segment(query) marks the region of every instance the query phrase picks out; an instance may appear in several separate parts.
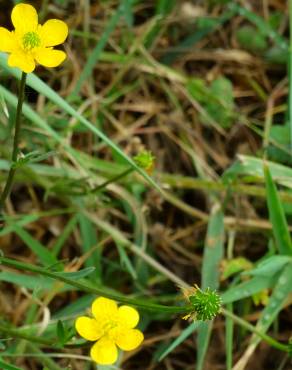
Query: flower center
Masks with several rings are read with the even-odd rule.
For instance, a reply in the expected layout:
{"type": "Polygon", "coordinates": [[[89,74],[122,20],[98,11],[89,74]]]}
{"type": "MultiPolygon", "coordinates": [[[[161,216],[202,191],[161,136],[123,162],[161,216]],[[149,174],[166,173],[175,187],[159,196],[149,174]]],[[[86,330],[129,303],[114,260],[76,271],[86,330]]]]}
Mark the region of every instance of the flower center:
{"type": "Polygon", "coordinates": [[[41,40],[39,36],[36,32],[29,32],[25,33],[22,39],[23,46],[25,50],[30,50],[34,48],[39,46],[41,42],[41,40]]]}
{"type": "Polygon", "coordinates": [[[117,327],[117,323],[114,321],[110,321],[106,323],[105,323],[103,327],[104,332],[107,333],[112,329],[115,329],[113,328],[117,327]]]}

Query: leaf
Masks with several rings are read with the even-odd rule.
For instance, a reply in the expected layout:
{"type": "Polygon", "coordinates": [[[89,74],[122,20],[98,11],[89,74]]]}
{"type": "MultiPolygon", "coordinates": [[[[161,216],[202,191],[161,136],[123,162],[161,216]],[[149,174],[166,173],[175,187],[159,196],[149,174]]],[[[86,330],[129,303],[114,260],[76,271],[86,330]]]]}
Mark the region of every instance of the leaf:
{"type": "Polygon", "coordinates": [[[281,255],[292,255],[292,246],[290,234],[282,205],[278,194],[277,189],[272,178],[270,171],[267,165],[264,166],[264,171],[266,183],[267,195],[267,200],[269,212],[270,220],[273,226],[273,231],[277,246],[281,255]]]}
{"type": "Polygon", "coordinates": [[[9,364],[5,362],[3,362],[0,358],[0,362],[1,370],[24,370],[20,368],[9,364]]]}
{"type": "MultiPolygon", "coordinates": [[[[220,262],[223,257],[224,237],[224,215],[220,206],[217,202],[212,208],[211,215],[209,220],[206,240],[204,250],[202,272],[202,281],[201,285],[202,289],[210,288],[213,289],[217,289],[219,285],[219,268],[220,262]]],[[[197,351],[197,370],[203,369],[204,361],[208,346],[212,328],[212,322],[204,323],[198,328],[197,351]]]]}
{"type": "Polygon", "coordinates": [[[235,286],[233,286],[223,293],[221,295],[222,300],[223,304],[231,303],[251,296],[265,289],[270,288],[274,286],[280,274],[276,274],[271,276],[256,276],[249,280],[241,283],[235,286]]]}
{"type": "Polygon", "coordinates": [[[56,328],[57,334],[57,336],[61,345],[65,345],[64,344],[66,341],[66,332],[62,321],[60,320],[58,320],[57,325],[57,330],[56,328]]]}
{"type": "Polygon", "coordinates": [[[123,9],[122,7],[124,17],[126,21],[128,26],[131,27],[133,26],[134,20],[132,6],[132,1],[130,0],[122,0],[123,9]]]}
{"type": "Polygon", "coordinates": [[[292,258],[288,256],[280,255],[275,255],[266,259],[257,265],[257,267],[251,270],[242,273],[241,275],[261,276],[265,276],[269,277],[274,275],[279,272],[279,270],[283,269],[287,263],[291,263],[292,262],[292,258]]]}
{"type": "Polygon", "coordinates": [[[35,239],[25,230],[19,226],[15,224],[13,227],[14,231],[35,254],[37,256],[44,266],[59,264],[59,262],[57,258],[51,253],[49,249],[42,245],[39,241],[35,239]]]}
{"type": "Polygon", "coordinates": [[[179,345],[185,340],[195,331],[196,331],[201,324],[201,322],[192,322],[187,328],[183,330],[179,336],[169,345],[166,348],[160,355],[158,359],[158,361],[161,361],[179,345]]]}
{"type": "Polygon", "coordinates": [[[58,277],[69,278],[67,279],[77,280],[81,279],[89,275],[95,271],[97,269],[94,267],[89,267],[85,268],[75,272],[55,272],[55,276],[58,277]]]}
{"type": "MultiPolygon", "coordinates": [[[[278,314],[283,307],[283,305],[289,295],[292,291],[292,263],[288,263],[282,271],[270,297],[267,305],[262,312],[260,318],[257,323],[256,328],[263,333],[265,333],[275,320],[278,314]]],[[[260,343],[261,339],[255,335],[253,335],[250,342],[250,345],[247,350],[251,355],[253,352],[259,343],[260,343]]]]}
{"type": "Polygon", "coordinates": [[[253,267],[253,264],[247,259],[243,257],[238,257],[236,258],[231,259],[227,260],[224,260],[222,264],[222,277],[221,275],[222,280],[225,280],[234,275],[237,274],[242,271],[249,270],[253,267]]]}
{"type": "MultiPolygon", "coordinates": [[[[226,184],[226,182],[235,181],[239,177],[248,176],[253,181],[264,182],[264,163],[262,159],[244,155],[238,155],[237,158],[238,158],[236,162],[223,173],[222,179],[226,184]]],[[[276,183],[292,188],[292,169],[286,166],[270,161],[264,161],[269,168],[271,175],[276,183]]]]}

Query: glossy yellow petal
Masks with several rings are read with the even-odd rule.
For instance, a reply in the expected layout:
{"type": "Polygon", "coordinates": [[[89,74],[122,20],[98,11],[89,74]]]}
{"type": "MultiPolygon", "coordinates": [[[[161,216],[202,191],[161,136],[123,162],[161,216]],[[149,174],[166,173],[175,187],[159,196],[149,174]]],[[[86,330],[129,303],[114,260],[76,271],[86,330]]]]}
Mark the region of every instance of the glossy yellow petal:
{"type": "Polygon", "coordinates": [[[139,321],[139,314],[137,310],[129,306],[123,305],[125,306],[120,306],[118,310],[119,323],[120,323],[130,329],[134,328],[138,323],[139,321]]]}
{"type": "Polygon", "coordinates": [[[75,322],[75,326],[76,330],[80,336],[90,341],[94,341],[99,339],[103,334],[102,326],[94,319],[92,319],[88,317],[82,316],[84,317],[79,317],[75,322]]]}
{"type": "Polygon", "coordinates": [[[129,351],[134,349],[138,347],[142,342],[144,339],[143,333],[139,330],[135,329],[131,329],[127,330],[120,330],[116,332],[115,338],[115,342],[118,346],[120,348],[125,351],[129,351]]]}
{"type": "Polygon", "coordinates": [[[17,32],[22,33],[22,34],[28,32],[37,30],[38,22],[38,16],[36,11],[34,7],[28,4],[18,4],[13,8],[11,16],[12,22],[17,32]]]}
{"type": "Polygon", "coordinates": [[[37,62],[42,65],[46,67],[56,67],[62,63],[66,58],[66,53],[60,50],[55,50],[51,48],[41,48],[36,50],[34,55],[37,62]]]}
{"type": "Polygon", "coordinates": [[[17,45],[16,41],[15,36],[13,33],[2,27],[0,27],[0,51],[5,52],[10,52],[14,49],[15,49],[17,45]]]}
{"type": "Polygon", "coordinates": [[[95,318],[99,321],[99,320],[103,320],[105,321],[109,320],[111,321],[116,319],[117,318],[118,310],[117,303],[114,301],[110,299],[102,297],[96,298],[92,305],[92,313],[95,318]]]}
{"type": "Polygon", "coordinates": [[[17,50],[10,55],[8,59],[8,65],[11,67],[17,67],[26,73],[32,73],[35,68],[35,63],[33,57],[29,54],[25,53],[21,50],[17,50]]]}
{"type": "Polygon", "coordinates": [[[44,23],[44,25],[40,27],[39,33],[42,41],[42,44],[46,47],[58,45],[64,42],[66,39],[68,35],[68,27],[66,23],[60,20],[55,19],[51,19],[44,23]]]}
{"type": "Polygon", "coordinates": [[[95,343],[91,349],[90,354],[91,358],[97,363],[101,365],[109,365],[113,364],[117,361],[118,355],[118,351],[116,346],[114,342],[108,338],[104,337],[103,337],[96,343],[95,343]]]}

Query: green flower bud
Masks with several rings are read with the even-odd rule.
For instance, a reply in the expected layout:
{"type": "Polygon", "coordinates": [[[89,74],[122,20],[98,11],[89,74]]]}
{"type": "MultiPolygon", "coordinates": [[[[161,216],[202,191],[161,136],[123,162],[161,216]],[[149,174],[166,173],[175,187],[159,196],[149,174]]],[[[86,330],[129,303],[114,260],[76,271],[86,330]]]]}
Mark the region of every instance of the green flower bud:
{"type": "Polygon", "coordinates": [[[145,170],[146,172],[151,173],[153,168],[154,164],[155,157],[152,155],[151,151],[144,150],[139,153],[133,158],[134,162],[141,168],[145,170]]]}

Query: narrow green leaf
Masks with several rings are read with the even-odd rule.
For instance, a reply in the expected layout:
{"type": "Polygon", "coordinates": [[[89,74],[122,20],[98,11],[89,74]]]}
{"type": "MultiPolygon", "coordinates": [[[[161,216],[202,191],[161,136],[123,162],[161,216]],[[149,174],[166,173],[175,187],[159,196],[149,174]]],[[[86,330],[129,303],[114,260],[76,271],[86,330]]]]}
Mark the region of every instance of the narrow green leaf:
{"type": "Polygon", "coordinates": [[[9,364],[0,360],[0,362],[1,370],[23,370],[23,369],[9,364]]]}
{"type": "Polygon", "coordinates": [[[268,276],[262,277],[264,276],[256,276],[249,280],[241,283],[235,286],[233,286],[223,293],[221,295],[222,300],[223,304],[231,303],[251,296],[254,294],[258,293],[263,290],[270,288],[274,286],[279,276],[278,273],[274,275],[268,276]]]}
{"type": "Polygon", "coordinates": [[[172,342],[170,344],[160,355],[158,359],[158,361],[161,361],[178,346],[185,340],[195,331],[196,331],[201,324],[201,322],[193,322],[193,323],[189,325],[186,329],[184,329],[178,337],[172,342]]]}
{"type": "Polygon", "coordinates": [[[131,0],[122,0],[123,8],[123,14],[128,26],[132,28],[134,20],[132,8],[132,4],[131,0]]]}
{"type": "Polygon", "coordinates": [[[125,267],[134,280],[138,279],[137,278],[137,274],[133,266],[131,261],[128,256],[124,248],[121,244],[117,243],[116,242],[117,249],[120,257],[121,263],[121,265],[125,267]]]}
{"type": "MultiPolygon", "coordinates": [[[[208,227],[204,250],[202,272],[202,281],[201,285],[202,289],[210,288],[213,289],[217,289],[219,285],[219,266],[220,262],[223,257],[224,239],[224,216],[220,204],[215,204],[212,209],[208,227]]],[[[205,356],[208,348],[212,327],[212,322],[208,322],[198,328],[197,353],[198,353],[197,362],[197,370],[202,370],[203,368],[205,356]]]]}
{"type": "Polygon", "coordinates": [[[19,226],[15,224],[13,228],[15,232],[24,242],[36,255],[44,266],[47,266],[59,264],[59,262],[53,254],[44,246],[37,240],[32,237],[28,232],[19,226]]]}
{"type": "Polygon", "coordinates": [[[277,246],[281,255],[292,255],[292,246],[290,234],[288,226],[281,201],[279,197],[278,192],[273,180],[269,169],[266,164],[264,167],[265,181],[266,179],[267,200],[268,206],[270,219],[273,226],[273,231],[277,246]]]}
{"type": "Polygon", "coordinates": [[[77,218],[78,216],[79,227],[80,225],[81,242],[83,253],[91,252],[88,258],[85,262],[85,266],[89,267],[90,266],[96,266],[96,273],[95,275],[99,282],[101,279],[102,272],[101,269],[101,262],[100,257],[101,259],[100,249],[96,247],[98,246],[98,242],[96,232],[96,228],[90,220],[82,213],[78,213],[77,218]]]}
{"type": "Polygon", "coordinates": [[[94,272],[96,268],[94,267],[88,267],[81,270],[74,272],[55,272],[55,276],[58,277],[63,277],[68,278],[74,280],[78,280],[87,276],[94,272]]]}

